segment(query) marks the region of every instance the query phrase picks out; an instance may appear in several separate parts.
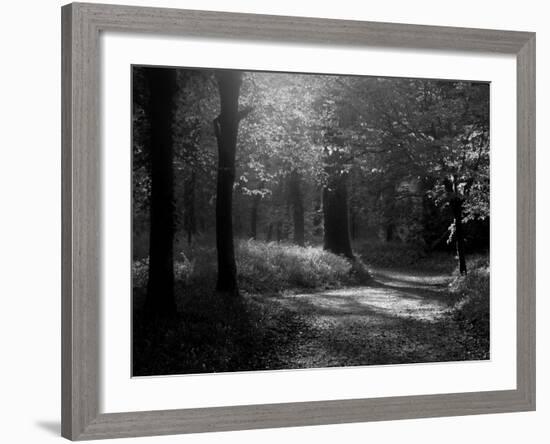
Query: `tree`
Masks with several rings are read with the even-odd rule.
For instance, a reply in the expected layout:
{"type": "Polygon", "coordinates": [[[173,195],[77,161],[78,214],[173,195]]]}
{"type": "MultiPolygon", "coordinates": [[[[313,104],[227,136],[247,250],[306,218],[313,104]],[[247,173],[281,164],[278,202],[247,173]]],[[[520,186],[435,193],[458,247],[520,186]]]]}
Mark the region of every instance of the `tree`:
{"type": "Polygon", "coordinates": [[[310,128],[313,116],[312,102],[316,91],[315,76],[261,73],[249,73],[244,77],[242,99],[253,107],[254,111],[243,125],[239,135],[239,150],[242,168],[240,174],[238,190],[243,194],[251,198],[251,230],[253,234],[252,221],[257,224],[260,218],[258,211],[260,202],[268,201],[269,205],[264,206],[268,211],[272,227],[267,226],[268,238],[274,237],[279,240],[287,238],[292,230],[294,243],[304,246],[305,242],[305,222],[307,207],[305,200],[305,185],[317,175],[318,154],[310,136],[310,128]]]}
{"type": "Polygon", "coordinates": [[[254,194],[252,203],[251,207],[250,220],[250,237],[255,240],[257,239],[258,212],[261,200],[261,194],[254,194]]]}
{"type": "Polygon", "coordinates": [[[351,134],[347,128],[351,116],[349,112],[333,99],[338,93],[340,89],[334,78],[327,78],[325,86],[325,92],[320,96],[316,105],[318,110],[319,122],[317,141],[323,148],[323,163],[324,167],[322,179],[323,192],[322,197],[324,228],[324,248],[336,254],[341,255],[353,260],[354,256],[351,246],[349,223],[349,214],[347,180],[354,158],[349,138],[351,134]]]}
{"type": "Polygon", "coordinates": [[[207,221],[215,221],[214,206],[216,189],[217,159],[217,146],[212,124],[213,117],[219,113],[219,95],[218,88],[211,71],[195,70],[178,70],[178,92],[176,96],[176,112],[174,126],[174,137],[175,151],[174,165],[176,173],[175,180],[177,236],[185,237],[189,246],[196,235],[209,231],[211,227],[207,221]]]}
{"type": "Polygon", "coordinates": [[[232,208],[233,188],[235,180],[235,162],[239,121],[251,110],[245,109],[239,112],[239,94],[242,81],[242,73],[238,71],[227,71],[221,70],[216,72],[220,98],[220,114],[214,120],[214,129],[218,146],[218,163],[216,209],[216,240],[218,263],[218,270],[217,291],[238,297],[237,271],[235,257],[233,233],[233,219],[232,208]]]}
{"type": "Polygon", "coordinates": [[[433,187],[426,191],[442,209],[449,206],[453,220],[449,228],[449,241],[454,242],[457,254],[459,269],[462,274],[466,274],[465,242],[464,223],[477,219],[484,219],[489,216],[488,206],[489,188],[489,89],[486,83],[403,79],[393,81],[391,90],[386,88],[377,92],[378,100],[373,101],[379,108],[376,113],[384,123],[384,138],[387,144],[393,143],[398,149],[399,156],[406,162],[417,177],[431,183],[433,187]]]}
{"type": "Polygon", "coordinates": [[[300,246],[304,246],[305,242],[304,208],[300,173],[295,169],[293,169],[290,174],[289,181],[289,202],[292,206],[293,210],[294,242],[300,246]]]}
{"type": "Polygon", "coordinates": [[[175,312],[173,243],[174,239],[174,202],[173,169],[173,139],[172,126],[174,115],[174,97],[176,90],[176,73],[175,69],[155,68],[143,68],[149,87],[149,101],[146,111],[150,125],[150,167],[151,175],[149,271],[146,304],[149,313],[166,315],[175,312]]]}
{"type": "Polygon", "coordinates": [[[178,229],[183,229],[189,246],[192,242],[193,238],[198,232],[198,220],[202,213],[201,208],[205,205],[201,195],[206,191],[211,192],[212,183],[212,170],[216,167],[212,154],[212,147],[204,146],[206,128],[211,131],[212,117],[215,107],[211,98],[214,92],[211,84],[212,74],[197,70],[178,70],[177,76],[179,88],[176,97],[176,112],[174,126],[174,142],[176,147],[174,161],[176,173],[175,189],[176,193],[176,220],[178,229]]]}
{"type": "Polygon", "coordinates": [[[347,172],[339,172],[329,174],[327,183],[323,189],[323,205],[324,227],[324,248],[336,254],[345,256],[350,259],[354,259],[351,245],[349,228],[347,180],[347,172]]]}

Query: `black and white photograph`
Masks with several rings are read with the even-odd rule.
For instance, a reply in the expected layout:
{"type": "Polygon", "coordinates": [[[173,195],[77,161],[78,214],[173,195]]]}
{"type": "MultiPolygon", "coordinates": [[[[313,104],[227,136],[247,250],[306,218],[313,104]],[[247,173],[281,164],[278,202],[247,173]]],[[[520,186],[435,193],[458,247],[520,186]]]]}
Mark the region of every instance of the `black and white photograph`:
{"type": "Polygon", "coordinates": [[[132,70],[132,376],[148,376],[490,360],[490,83],[477,81],[269,72],[133,65],[132,70]]]}
{"type": "Polygon", "coordinates": [[[508,8],[498,1],[465,0],[445,8],[436,0],[365,2],[210,0],[89,0],[81,1],[6,2],[3,25],[2,160],[3,219],[2,316],[2,442],[13,444],[56,444],[65,441],[123,440],[126,444],[199,444],[366,443],[409,444],[546,443],[550,416],[550,356],[547,352],[550,275],[545,269],[550,242],[548,197],[550,150],[545,148],[550,68],[550,29],[544,3],[528,0],[508,8]]]}

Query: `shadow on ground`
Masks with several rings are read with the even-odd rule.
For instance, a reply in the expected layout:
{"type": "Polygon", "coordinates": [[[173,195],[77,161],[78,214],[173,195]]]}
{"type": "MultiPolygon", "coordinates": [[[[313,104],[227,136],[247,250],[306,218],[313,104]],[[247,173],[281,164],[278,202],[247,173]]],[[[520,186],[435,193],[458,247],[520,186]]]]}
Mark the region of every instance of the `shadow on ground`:
{"type": "Polygon", "coordinates": [[[191,293],[184,288],[179,288],[177,293],[181,296],[179,313],[169,319],[150,320],[140,312],[139,304],[134,304],[133,376],[309,368],[459,361],[485,359],[489,356],[488,343],[479,343],[471,333],[464,330],[449,314],[449,309],[456,303],[456,296],[449,291],[450,276],[380,270],[374,270],[371,285],[296,293],[282,292],[267,294],[244,294],[242,299],[231,301],[222,299],[205,284],[205,288],[191,293]]]}
{"type": "Polygon", "coordinates": [[[432,362],[478,359],[465,342],[464,334],[448,316],[448,310],[457,300],[448,290],[449,276],[418,274],[412,275],[393,271],[375,270],[373,285],[307,293],[272,295],[271,300],[296,313],[300,313],[307,326],[292,351],[286,355],[288,368],[324,367],[337,366],[432,362]]]}
{"type": "Polygon", "coordinates": [[[448,278],[440,278],[436,280],[432,277],[421,278],[417,276],[408,277],[402,274],[399,278],[376,271],[373,283],[369,286],[343,288],[343,289],[292,294],[288,293],[270,296],[287,308],[314,316],[356,316],[388,318],[409,318],[430,321],[434,321],[440,318],[456,300],[447,290],[448,278]]]}

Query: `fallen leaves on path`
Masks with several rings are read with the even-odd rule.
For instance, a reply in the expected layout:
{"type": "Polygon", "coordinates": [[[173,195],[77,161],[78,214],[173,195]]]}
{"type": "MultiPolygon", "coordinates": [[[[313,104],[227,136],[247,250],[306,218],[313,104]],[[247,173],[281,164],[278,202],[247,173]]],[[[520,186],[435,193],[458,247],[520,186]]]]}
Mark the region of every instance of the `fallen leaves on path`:
{"type": "Polygon", "coordinates": [[[285,368],[302,368],[361,365],[456,361],[478,358],[488,351],[480,351],[479,355],[472,352],[464,333],[448,315],[448,310],[455,300],[448,290],[449,277],[436,275],[417,275],[379,270],[374,272],[375,281],[372,286],[356,287],[296,294],[288,293],[270,296],[271,301],[299,315],[304,326],[291,343],[292,349],[281,350],[285,368]]]}

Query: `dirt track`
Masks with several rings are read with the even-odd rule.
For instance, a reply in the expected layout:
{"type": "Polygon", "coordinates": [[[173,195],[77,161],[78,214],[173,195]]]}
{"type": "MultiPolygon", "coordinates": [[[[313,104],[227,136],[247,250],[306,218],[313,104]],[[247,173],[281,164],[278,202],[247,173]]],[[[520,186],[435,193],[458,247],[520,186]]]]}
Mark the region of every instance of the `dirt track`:
{"type": "Polygon", "coordinates": [[[304,328],[296,333],[298,339],[288,348],[280,350],[279,356],[285,363],[287,368],[301,368],[360,365],[464,360],[464,345],[459,342],[460,335],[455,324],[445,318],[445,312],[452,300],[447,288],[450,277],[446,276],[417,274],[380,270],[374,271],[374,283],[370,286],[346,288],[342,289],[272,296],[277,302],[300,315],[304,328]]]}

